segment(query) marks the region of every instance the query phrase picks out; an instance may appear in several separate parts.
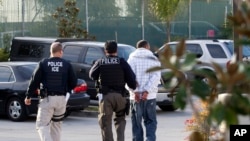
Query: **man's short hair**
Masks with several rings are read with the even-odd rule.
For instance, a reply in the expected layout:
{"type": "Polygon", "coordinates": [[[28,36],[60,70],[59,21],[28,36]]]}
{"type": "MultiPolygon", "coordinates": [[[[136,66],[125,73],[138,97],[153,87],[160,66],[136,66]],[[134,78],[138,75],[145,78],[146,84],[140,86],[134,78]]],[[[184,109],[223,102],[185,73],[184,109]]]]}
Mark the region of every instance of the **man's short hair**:
{"type": "Polygon", "coordinates": [[[145,48],[146,46],[147,44],[148,46],[148,42],[145,40],[140,40],[139,42],[138,40],[136,47],[139,48],[145,48]]]}
{"type": "Polygon", "coordinates": [[[55,53],[61,51],[62,50],[62,46],[60,42],[53,42],[51,45],[50,51],[51,53],[55,53]]]}
{"type": "Polygon", "coordinates": [[[108,53],[116,53],[117,51],[117,42],[113,40],[109,40],[107,41],[106,42],[104,47],[105,49],[108,53]]]}

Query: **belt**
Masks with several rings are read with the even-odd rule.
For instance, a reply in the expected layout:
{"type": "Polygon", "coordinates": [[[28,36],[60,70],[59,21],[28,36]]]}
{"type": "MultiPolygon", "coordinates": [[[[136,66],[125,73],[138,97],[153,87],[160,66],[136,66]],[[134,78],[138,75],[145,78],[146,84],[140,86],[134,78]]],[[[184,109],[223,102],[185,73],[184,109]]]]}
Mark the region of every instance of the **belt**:
{"type": "Polygon", "coordinates": [[[122,93],[122,90],[119,90],[109,89],[108,93],[109,92],[122,93]]]}
{"type": "Polygon", "coordinates": [[[48,92],[48,96],[65,96],[65,93],[55,92],[48,92]]]}

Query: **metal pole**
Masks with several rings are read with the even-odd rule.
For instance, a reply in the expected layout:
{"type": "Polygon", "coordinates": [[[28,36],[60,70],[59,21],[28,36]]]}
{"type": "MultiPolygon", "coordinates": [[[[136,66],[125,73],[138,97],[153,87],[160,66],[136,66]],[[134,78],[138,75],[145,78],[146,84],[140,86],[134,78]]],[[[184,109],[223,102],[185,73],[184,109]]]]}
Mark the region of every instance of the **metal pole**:
{"type": "Polygon", "coordinates": [[[142,22],[141,20],[142,24],[141,22],[142,26],[142,38],[144,41],[144,10],[145,4],[144,0],[142,0],[141,9],[142,16],[141,14],[142,18],[141,17],[142,22]]]}
{"type": "Polygon", "coordinates": [[[25,3],[24,2],[26,1],[22,0],[22,36],[24,36],[24,31],[25,27],[24,22],[25,18],[24,20],[25,16],[25,3]]]}
{"type": "Polygon", "coordinates": [[[227,26],[227,17],[228,13],[227,6],[225,6],[225,14],[224,19],[225,29],[227,26]]]}
{"type": "Polygon", "coordinates": [[[192,28],[191,30],[192,18],[191,20],[192,16],[191,18],[192,14],[191,11],[192,9],[191,8],[192,4],[191,6],[192,0],[189,0],[189,11],[188,16],[189,14],[188,25],[188,39],[191,39],[191,32],[192,28]]]}
{"type": "Polygon", "coordinates": [[[88,34],[89,30],[89,26],[88,28],[89,25],[88,20],[89,19],[88,16],[88,0],[86,0],[86,30],[88,34]]]}

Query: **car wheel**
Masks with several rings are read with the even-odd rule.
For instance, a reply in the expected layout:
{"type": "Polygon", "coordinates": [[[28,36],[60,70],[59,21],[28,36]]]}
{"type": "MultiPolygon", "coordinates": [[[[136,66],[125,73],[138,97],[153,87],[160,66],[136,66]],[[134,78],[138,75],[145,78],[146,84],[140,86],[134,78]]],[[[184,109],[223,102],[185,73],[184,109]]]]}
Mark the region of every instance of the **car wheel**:
{"type": "Polygon", "coordinates": [[[178,109],[172,105],[158,105],[159,108],[163,111],[174,111],[178,109]]]}
{"type": "Polygon", "coordinates": [[[13,121],[21,121],[26,119],[27,117],[27,111],[26,113],[24,102],[22,102],[19,98],[13,97],[15,98],[11,98],[8,102],[6,108],[7,115],[9,118],[10,119],[13,121]]]}

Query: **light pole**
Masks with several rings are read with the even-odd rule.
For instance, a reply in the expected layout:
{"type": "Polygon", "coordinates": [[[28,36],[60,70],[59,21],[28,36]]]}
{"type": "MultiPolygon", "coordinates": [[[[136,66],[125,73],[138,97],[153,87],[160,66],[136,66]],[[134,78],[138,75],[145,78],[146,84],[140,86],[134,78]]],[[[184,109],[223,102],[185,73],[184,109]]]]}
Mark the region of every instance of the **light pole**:
{"type": "Polygon", "coordinates": [[[144,12],[145,4],[144,0],[142,0],[141,9],[141,17],[142,15],[141,19],[142,31],[142,38],[144,41],[144,12]]]}
{"type": "Polygon", "coordinates": [[[89,27],[88,22],[88,18],[89,20],[88,15],[88,0],[85,0],[86,10],[86,30],[88,34],[89,30],[89,28],[88,25],[89,27]]]}
{"type": "Polygon", "coordinates": [[[24,36],[24,32],[25,24],[24,26],[25,13],[25,5],[24,0],[22,0],[22,36],[24,36]]]}
{"type": "Polygon", "coordinates": [[[191,32],[192,25],[191,27],[192,21],[192,16],[191,18],[192,14],[191,11],[192,13],[191,9],[192,11],[191,5],[192,7],[192,0],[189,0],[189,9],[188,16],[189,14],[188,25],[188,39],[191,39],[191,35],[192,33],[191,34],[192,30],[191,32]]]}

